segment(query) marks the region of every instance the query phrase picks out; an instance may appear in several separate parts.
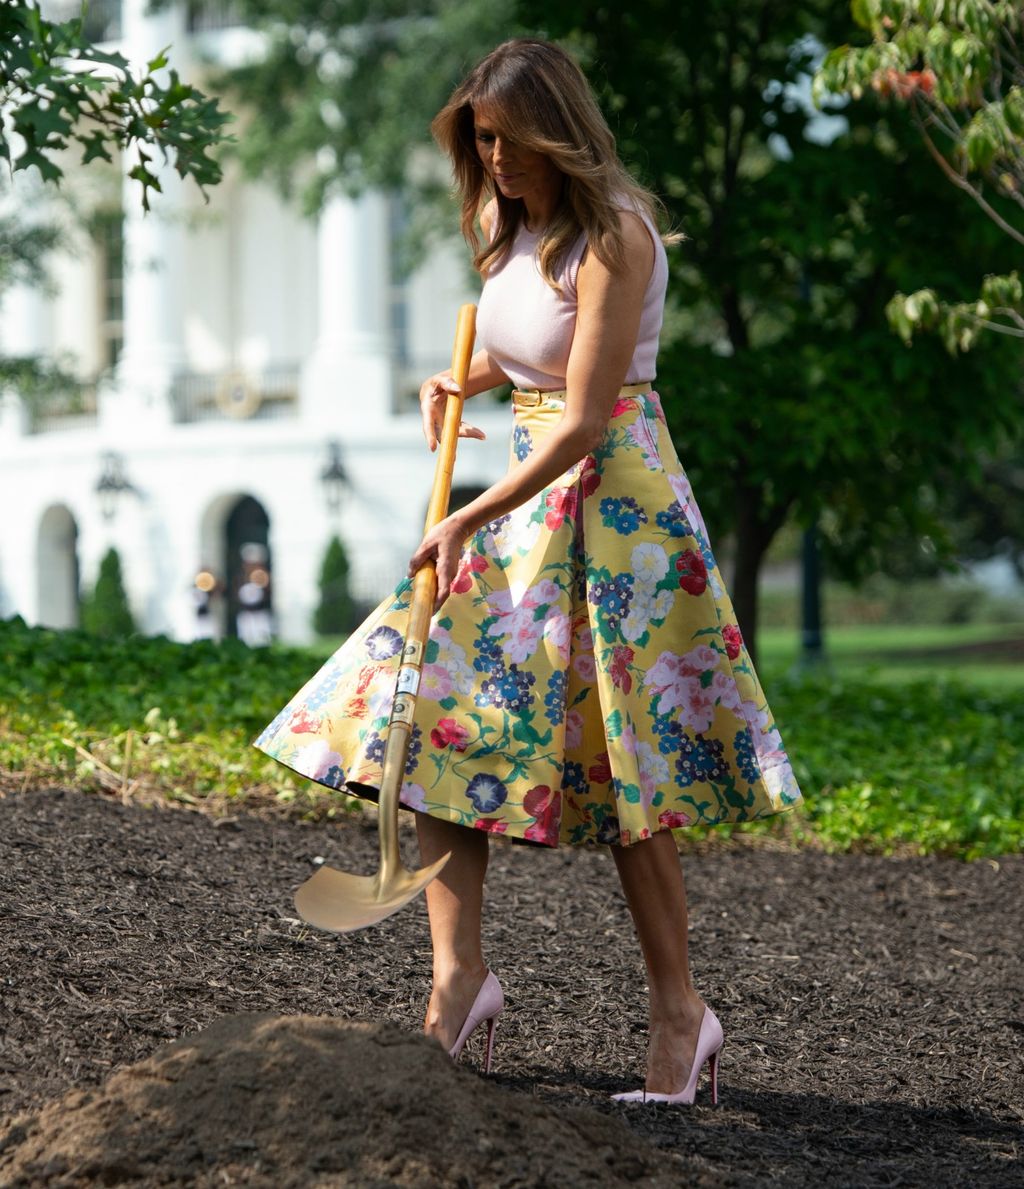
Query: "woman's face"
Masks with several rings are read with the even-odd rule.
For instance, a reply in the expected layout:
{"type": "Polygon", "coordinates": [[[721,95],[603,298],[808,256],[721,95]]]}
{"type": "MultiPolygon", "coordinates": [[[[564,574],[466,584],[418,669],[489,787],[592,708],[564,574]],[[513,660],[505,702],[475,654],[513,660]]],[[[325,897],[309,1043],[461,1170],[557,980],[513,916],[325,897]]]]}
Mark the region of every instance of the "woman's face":
{"type": "Polygon", "coordinates": [[[476,148],[481,162],[499,190],[506,198],[525,200],[528,209],[538,205],[547,205],[557,194],[561,186],[562,175],[551,159],[544,154],[519,145],[496,130],[500,122],[493,118],[487,105],[474,106],[474,127],[476,148]]]}

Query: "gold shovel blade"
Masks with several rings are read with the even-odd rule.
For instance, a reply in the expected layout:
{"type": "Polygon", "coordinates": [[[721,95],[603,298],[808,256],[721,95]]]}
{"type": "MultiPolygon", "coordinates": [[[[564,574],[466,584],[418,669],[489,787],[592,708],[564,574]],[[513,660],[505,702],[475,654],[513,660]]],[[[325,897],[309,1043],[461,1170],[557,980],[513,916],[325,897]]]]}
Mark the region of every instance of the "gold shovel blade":
{"type": "Polygon", "coordinates": [[[402,867],[382,879],[380,873],[370,876],[359,876],[323,866],[297,889],[293,900],[301,918],[316,928],[339,933],[358,930],[377,923],[400,909],[417,895],[442,869],[451,855],[447,854],[430,865],[412,872],[402,867]]]}

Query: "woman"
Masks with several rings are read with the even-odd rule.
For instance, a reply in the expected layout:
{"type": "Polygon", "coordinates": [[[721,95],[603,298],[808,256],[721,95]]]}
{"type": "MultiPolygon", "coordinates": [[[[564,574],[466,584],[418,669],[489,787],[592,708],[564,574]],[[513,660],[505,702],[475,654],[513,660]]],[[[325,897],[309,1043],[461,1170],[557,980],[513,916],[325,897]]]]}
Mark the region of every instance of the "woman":
{"type": "MultiPolygon", "coordinates": [[[[654,200],[621,167],[610,132],[577,65],[553,44],[519,39],[500,46],[473,70],[433,122],[435,137],[451,159],[462,200],[462,226],[484,281],[466,397],[510,381],[515,384],[512,464],[506,476],[428,533],[410,561],[410,575],[433,558],[439,586],[402,803],[415,810],[422,863],[452,857],[426,892],[435,964],[424,1029],[457,1056],[475,1026],[488,1021],[487,1059],[503,997],[482,956],[481,917],[489,832],[544,844],[596,842],[611,846],[650,977],[650,1026],[646,1088],[617,1098],[691,1102],[705,1061],[714,1075],[723,1032],[692,986],[688,965],[686,895],[672,828],[702,822],[753,820],[792,806],[800,795],[739,632],[685,474],[676,458],[652,384],[667,278],[666,251],[653,223],[654,200]]],[[[296,696],[255,743],[267,752],[320,783],[371,796],[377,785],[409,591],[406,581],[296,696]]],[[[426,442],[435,450],[448,394],[457,390],[448,372],[426,380],[420,394],[426,442]]],[[[483,436],[466,424],[462,436],[483,436]]]]}

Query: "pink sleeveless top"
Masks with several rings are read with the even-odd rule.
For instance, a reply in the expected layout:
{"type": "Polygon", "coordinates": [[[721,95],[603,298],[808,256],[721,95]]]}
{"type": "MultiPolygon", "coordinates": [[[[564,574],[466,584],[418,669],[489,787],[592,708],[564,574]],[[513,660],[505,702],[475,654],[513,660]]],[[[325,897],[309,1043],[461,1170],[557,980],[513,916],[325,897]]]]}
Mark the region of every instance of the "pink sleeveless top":
{"type": "MultiPolygon", "coordinates": [[[[577,307],[577,277],[587,241],[582,235],[567,255],[557,276],[563,292],[558,295],[542,277],[536,253],[540,235],[521,226],[509,253],[500,265],[489,270],[478,305],[477,326],[478,343],[517,387],[525,388],[560,389],[565,388],[567,365],[576,325],[577,307]]],[[[655,379],[659,335],[662,323],[668,272],[666,252],[656,229],[646,216],[641,215],[652,237],[655,249],[654,267],[645,294],[636,347],[624,381],[628,384],[655,379]]]]}

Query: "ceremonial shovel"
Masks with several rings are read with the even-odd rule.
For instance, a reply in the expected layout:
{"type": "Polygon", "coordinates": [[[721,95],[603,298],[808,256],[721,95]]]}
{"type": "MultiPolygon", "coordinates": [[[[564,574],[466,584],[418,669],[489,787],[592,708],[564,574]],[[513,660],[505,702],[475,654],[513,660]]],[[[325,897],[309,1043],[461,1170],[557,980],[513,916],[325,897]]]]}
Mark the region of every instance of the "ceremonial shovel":
{"type": "MultiPolygon", "coordinates": [[[[435,568],[431,561],[415,573],[407,630],[386,741],[378,803],[380,868],[374,876],[358,876],[324,866],[300,886],[295,895],[295,905],[301,917],[314,927],[335,932],[353,931],[376,923],[402,908],[438,874],[450,855],[416,871],[409,871],[401,862],[398,843],[399,794],[403,781],[424,654],[437,588],[435,568]]],[[[429,531],[446,516],[464,398],[449,394],[424,532],[429,531]]],[[[474,340],[476,307],[470,303],[460,308],[452,359],[452,376],[464,392],[474,340]]]]}

